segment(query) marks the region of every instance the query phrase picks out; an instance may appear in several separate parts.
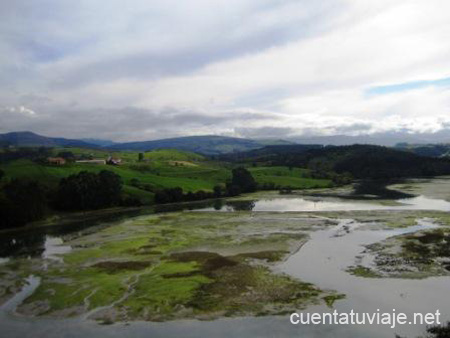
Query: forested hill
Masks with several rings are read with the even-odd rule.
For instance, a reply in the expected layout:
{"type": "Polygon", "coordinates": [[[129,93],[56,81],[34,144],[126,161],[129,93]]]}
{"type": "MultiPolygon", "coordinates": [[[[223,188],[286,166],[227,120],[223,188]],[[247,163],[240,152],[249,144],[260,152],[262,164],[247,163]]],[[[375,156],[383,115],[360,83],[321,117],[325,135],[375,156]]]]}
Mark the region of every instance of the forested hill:
{"type": "Polygon", "coordinates": [[[89,138],[80,140],[42,136],[32,132],[26,131],[22,132],[12,132],[4,134],[0,134],[0,147],[56,147],[60,146],[67,147],[75,147],[95,149],[104,149],[107,151],[138,151],[142,152],[161,149],[174,149],[208,155],[216,155],[228,153],[241,152],[261,148],[268,145],[280,145],[293,144],[292,142],[275,139],[260,139],[256,140],[243,138],[219,136],[213,135],[193,136],[134,142],[117,143],[107,140],[89,138]]]}
{"type": "Polygon", "coordinates": [[[418,155],[430,157],[446,157],[450,158],[450,144],[415,144],[401,143],[397,144],[395,148],[401,150],[411,152],[418,155]]]}
{"type": "Polygon", "coordinates": [[[297,156],[311,150],[316,149],[321,149],[325,146],[321,145],[303,145],[292,144],[288,145],[270,145],[260,148],[248,151],[226,154],[217,157],[223,160],[235,162],[241,160],[245,162],[252,162],[250,161],[262,162],[269,161],[273,159],[288,157],[297,156]]]}
{"type": "Polygon", "coordinates": [[[137,142],[132,142],[117,144],[110,147],[111,149],[122,150],[147,151],[157,149],[175,149],[209,155],[217,155],[227,153],[240,152],[260,148],[266,145],[270,142],[284,142],[279,140],[264,140],[260,141],[248,139],[222,136],[207,135],[205,136],[191,136],[158,140],[137,142]]]}
{"type": "Polygon", "coordinates": [[[0,134],[0,146],[34,147],[42,146],[46,147],[67,146],[75,147],[90,148],[98,148],[98,145],[80,140],[76,139],[71,139],[56,137],[50,137],[39,135],[35,133],[27,131],[21,132],[13,132],[2,134],[0,134]]]}
{"type": "Polygon", "coordinates": [[[350,173],[355,178],[383,178],[446,175],[450,174],[450,159],[423,157],[415,154],[381,146],[367,145],[335,146],[326,146],[288,145],[290,146],[272,146],[252,151],[236,154],[224,155],[220,159],[237,162],[263,162],[269,165],[284,165],[292,167],[305,167],[318,172],[350,173]]]}

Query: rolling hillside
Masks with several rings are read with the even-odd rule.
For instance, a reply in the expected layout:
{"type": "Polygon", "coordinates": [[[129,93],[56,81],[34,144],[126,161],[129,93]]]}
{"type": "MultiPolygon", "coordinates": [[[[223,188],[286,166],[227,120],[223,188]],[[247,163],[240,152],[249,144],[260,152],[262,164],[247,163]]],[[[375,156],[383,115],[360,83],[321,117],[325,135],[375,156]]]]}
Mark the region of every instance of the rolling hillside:
{"type": "Polygon", "coordinates": [[[311,178],[310,170],[299,168],[291,168],[280,166],[277,167],[260,167],[248,168],[254,178],[259,185],[269,184],[279,188],[289,187],[293,189],[327,188],[333,186],[331,179],[321,179],[311,178]]]}
{"type": "Polygon", "coordinates": [[[193,136],[136,142],[116,143],[110,141],[88,138],[80,140],[48,137],[39,135],[32,132],[25,131],[0,134],[0,146],[14,146],[18,147],[31,146],[58,147],[76,147],[96,149],[103,149],[113,151],[138,151],[142,152],[163,149],[175,149],[183,151],[193,152],[205,155],[216,155],[240,152],[261,148],[268,145],[288,145],[293,143],[289,141],[264,139],[258,140],[230,137],[209,135],[203,136],[193,136]]]}
{"type": "Polygon", "coordinates": [[[123,143],[112,146],[111,149],[124,150],[129,150],[146,151],[156,149],[170,148],[199,153],[209,155],[213,155],[243,151],[245,151],[262,147],[263,145],[253,140],[219,136],[192,136],[186,137],[174,138],[150,141],[136,142],[123,143]]]}
{"type": "Polygon", "coordinates": [[[238,154],[230,154],[221,156],[221,160],[239,163],[263,163],[267,166],[284,166],[304,168],[308,168],[318,173],[325,173],[334,172],[340,174],[350,173],[353,178],[363,179],[370,178],[418,177],[425,176],[450,175],[450,158],[440,158],[424,157],[408,152],[380,146],[366,145],[338,146],[313,146],[309,149],[307,145],[292,145],[290,146],[271,146],[260,149],[238,154]]]}
{"type": "MultiPolygon", "coordinates": [[[[51,165],[25,158],[8,161],[0,163],[0,168],[5,174],[5,179],[17,178],[37,181],[51,190],[56,188],[61,178],[84,171],[97,173],[103,170],[110,170],[122,177],[124,195],[137,198],[145,204],[153,203],[154,193],[161,189],[181,187],[184,192],[196,192],[200,190],[212,192],[215,185],[224,185],[231,177],[232,164],[225,162],[217,162],[196,153],[170,149],[162,149],[145,152],[143,160],[138,162],[139,152],[133,151],[111,151],[103,149],[88,149],[77,147],[56,147],[52,149],[53,156],[61,152],[71,153],[77,158],[84,158],[105,159],[111,156],[122,159],[122,164],[118,166],[69,162],[63,165],[51,165]]],[[[329,187],[332,183],[327,179],[315,179],[310,177],[310,171],[306,169],[282,167],[267,167],[261,166],[248,168],[257,182],[263,188],[279,189],[285,187],[290,187],[294,189],[301,189],[321,187],[329,187]]]]}
{"type": "Polygon", "coordinates": [[[145,153],[143,162],[138,162],[138,152],[111,152],[99,149],[69,148],[53,148],[54,155],[62,150],[69,151],[78,156],[84,156],[104,159],[111,155],[123,159],[123,164],[118,166],[77,163],[69,163],[59,166],[40,164],[28,159],[20,159],[0,164],[0,169],[5,172],[6,179],[15,178],[35,180],[51,189],[55,189],[60,179],[84,170],[97,173],[103,170],[110,170],[121,176],[124,184],[123,188],[125,195],[137,197],[145,204],[153,203],[154,191],[159,189],[180,187],[186,192],[190,191],[195,192],[199,190],[212,191],[214,186],[218,184],[223,184],[230,175],[230,171],[210,161],[205,161],[204,157],[198,154],[173,150],[161,150],[145,153]]]}
{"type": "Polygon", "coordinates": [[[13,132],[4,134],[0,134],[0,144],[4,145],[19,146],[17,147],[28,146],[43,146],[47,147],[64,146],[78,147],[91,148],[97,148],[100,146],[93,144],[81,140],[61,138],[56,138],[43,136],[27,131],[23,132],[13,132]]]}

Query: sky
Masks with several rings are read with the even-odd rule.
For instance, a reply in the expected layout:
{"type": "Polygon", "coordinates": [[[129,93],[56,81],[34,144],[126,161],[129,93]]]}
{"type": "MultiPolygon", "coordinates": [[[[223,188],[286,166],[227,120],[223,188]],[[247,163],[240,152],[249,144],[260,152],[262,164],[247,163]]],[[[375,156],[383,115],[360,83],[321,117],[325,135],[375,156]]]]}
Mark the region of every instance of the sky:
{"type": "Polygon", "coordinates": [[[180,136],[212,134],[256,138],[289,138],[326,135],[356,135],[386,132],[428,133],[450,128],[450,2],[446,0],[365,0],[127,0],[78,0],[0,1],[0,132],[29,130],[43,135],[76,138],[99,138],[117,141],[137,141],[180,136]]]}

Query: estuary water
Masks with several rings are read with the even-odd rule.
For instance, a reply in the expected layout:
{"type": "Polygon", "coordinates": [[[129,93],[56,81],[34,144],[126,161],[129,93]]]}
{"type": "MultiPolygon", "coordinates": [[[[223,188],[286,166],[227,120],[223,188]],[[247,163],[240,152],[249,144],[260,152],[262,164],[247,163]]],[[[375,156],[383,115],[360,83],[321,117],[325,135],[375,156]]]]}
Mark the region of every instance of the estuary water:
{"type": "MultiPolygon", "coordinates": [[[[365,245],[377,242],[396,235],[437,227],[431,220],[421,218],[415,226],[399,229],[374,229],[363,223],[359,223],[350,219],[341,219],[337,226],[313,232],[309,241],[296,253],[276,267],[276,271],[286,273],[303,281],[312,283],[323,289],[335,290],[346,295],[345,299],[337,301],[332,310],[325,305],[309,307],[302,312],[329,312],[335,309],[339,312],[384,312],[405,312],[408,316],[418,312],[424,313],[440,311],[442,321],[450,320],[450,277],[436,277],[418,280],[402,279],[360,278],[349,274],[344,270],[355,263],[355,258],[370,259],[362,254],[365,245]]],[[[289,320],[289,315],[261,317],[227,318],[211,321],[185,320],[160,323],[136,322],[100,325],[95,322],[80,318],[58,319],[23,317],[14,313],[15,307],[39,286],[39,277],[29,276],[27,285],[11,299],[0,307],[0,337],[47,337],[147,337],[341,337],[393,337],[397,334],[413,338],[423,333],[426,325],[405,325],[394,328],[382,325],[292,325],[289,320]]],[[[412,198],[397,200],[391,205],[335,198],[282,197],[252,201],[240,206],[226,205],[213,208],[199,208],[199,210],[218,211],[228,211],[251,210],[255,212],[322,211],[367,210],[431,210],[450,211],[450,203],[445,200],[422,195],[412,198]]],[[[43,248],[38,254],[47,259],[58,259],[58,253],[70,252],[70,247],[66,246],[58,236],[49,237],[45,236],[43,248]]],[[[0,260],[0,264],[14,258],[6,256],[0,260]]],[[[20,241],[20,237],[14,240],[20,241]]]]}
{"type": "Polygon", "coordinates": [[[397,210],[429,210],[450,211],[450,202],[442,199],[432,198],[422,195],[416,197],[400,199],[393,201],[384,201],[384,203],[377,201],[370,202],[356,199],[352,199],[319,197],[281,197],[265,198],[257,200],[243,200],[231,201],[222,205],[220,208],[212,208],[212,207],[201,209],[203,211],[220,211],[224,212],[245,211],[287,212],[311,212],[332,211],[397,210]]]}

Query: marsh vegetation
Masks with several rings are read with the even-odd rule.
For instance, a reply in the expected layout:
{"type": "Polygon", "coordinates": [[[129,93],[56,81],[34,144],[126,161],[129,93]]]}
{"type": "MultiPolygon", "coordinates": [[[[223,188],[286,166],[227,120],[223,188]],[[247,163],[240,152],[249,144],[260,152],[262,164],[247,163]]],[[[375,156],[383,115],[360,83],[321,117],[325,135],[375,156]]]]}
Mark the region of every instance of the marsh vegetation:
{"type": "MultiPolygon", "coordinates": [[[[139,321],[184,323],[180,319],[214,320],[225,317],[249,317],[284,315],[290,312],[318,307],[322,309],[364,306],[355,290],[371,289],[389,293],[392,301],[420,285],[403,284],[410,278],[423,278],[424,288],[431,284],[435,290],[449,285],[444,280],[437,282],[424,277],[448,275],[447,262],[450,218],[448,214],[448,202],[424,196],[397,200],[378,198],[357,200],[345,197],[354,193],[348,188],[320,190],[322,196],[316,196],[317,190],[283,195],[273,192],[260,192],[229,199],[218,206],[199,210],[166,212],[129,218],[90,229],[62,234],[62,242],[47,240],[45,249],[30,258],[19,254],[0,262],[0,301],[5,304],[27,287],[29,276],[33,276],[35,287],[17,304],[16,311],[22,315],[43,318],[57,324],[61,318],[92,320],[107,324],[139,321]],[[385,265],[387,254],[391,260],[385,265]],[[390,264],[401,260],[401,265],[390,264]]],[[[366,306],[391,306],[389,302],[381,304],[376,292],[363,292],[366,306]]],[[[425,189],[433,180],[405,184],[409,189],[425,189]]],[[[410,294],[409,307],[419,302],[410,294]]],[[[385,336],[392,336],[392,332],[384,331],[385,336]]],[[[421,289],[425,298],[431,295],[421,289]]]]}

